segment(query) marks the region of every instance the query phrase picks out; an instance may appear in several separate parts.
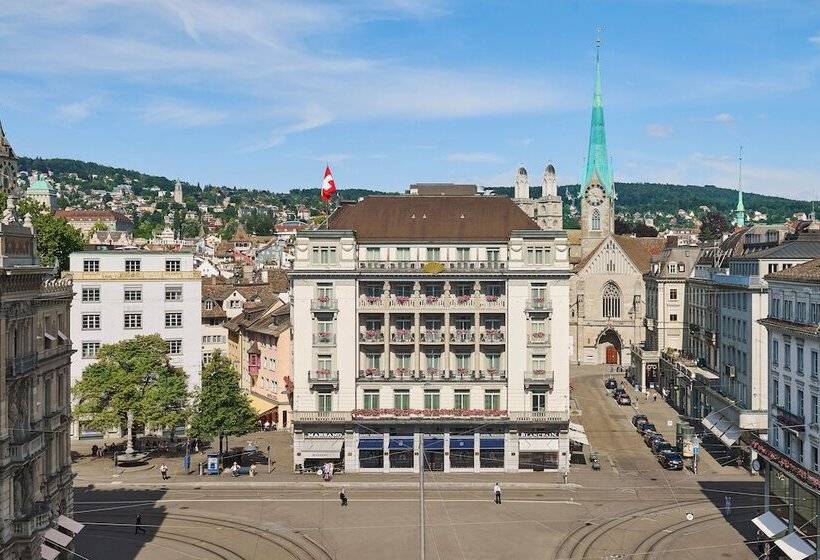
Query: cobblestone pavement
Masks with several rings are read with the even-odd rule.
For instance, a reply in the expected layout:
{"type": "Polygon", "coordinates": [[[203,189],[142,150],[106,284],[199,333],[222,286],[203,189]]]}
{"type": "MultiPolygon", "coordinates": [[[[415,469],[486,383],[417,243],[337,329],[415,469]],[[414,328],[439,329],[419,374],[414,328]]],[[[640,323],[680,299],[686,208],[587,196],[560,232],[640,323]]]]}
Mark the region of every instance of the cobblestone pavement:
{"type": "MultiPolygon", "coordinates": [[[[569,485],[563,485],[560,475],[547,473],[495,474],[426,474],[426,551],[430,559],[460,558],[649,559],[756,558],[751,519],[761,508],[762,481],[734,467],[722,467],[710,457],[702,457],[700,473],[663,471],[628,421],[635,408],[618,406],[603,390],[604,367],[579,367],[572,371],[573,396],[578,409],[573,419],[584,424],[592,447],[600,453],[605,468],[595,473],[586,465],[574,465],[569,485]],[[490,492],[495,481],[500,479],[505,496],[501,506],[492,503],[490,492]],[[731,510],[726,510],[725,496],[733,498],[731,510]]],[[[76,466],[75,505],[77,519],[88,525],[78,539],[77,552],[90,559],[111,558],[150,560],[189,558],[208,559],[315,558],[360,559],[419,557],[419,504],[416,475],[344,474],[328,485],[309,475],[294,475],[290,465],[290,440],[287,432],[250,435],[237,443],[250,439],[264,448],[270,443],[276,467],[269,476],[263,467],[257,479],[184,475],[172,466],[172,479],[163,483],[155,469],[118,473],[106,459],[81,459],[76,466]],[[135,512],[142,512],[147,535],[133,535],[135,512]],[[339,506],[338,491],[343,485],[351,499],[348,508],[339,506]]],[[[670,407],[651,398],[637,401],[636,408],[647,416],[670,438],[675,431],[665,423],[678,417],[670,407]]]]}

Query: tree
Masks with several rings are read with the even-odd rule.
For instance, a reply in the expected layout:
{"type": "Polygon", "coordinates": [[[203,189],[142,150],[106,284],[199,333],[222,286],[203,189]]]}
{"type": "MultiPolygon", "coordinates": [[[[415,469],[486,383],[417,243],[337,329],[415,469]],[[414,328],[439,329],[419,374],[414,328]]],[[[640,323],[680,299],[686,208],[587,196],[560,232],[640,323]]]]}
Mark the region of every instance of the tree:
{"type": "Polygon", "coordinates": [[[708,241],[722,238],[723,233],[731,230],[731,225],[726,217],[721,213],[713,211],[708,211],[703,218],[699,238],[702,241],[708,241]]]}
{"type": "Polygon", "coordinates": [[[108,231],[109,227],[105,224],[101,222],[96,222],[92,227],[89,232],[89,238],[94,236],[94,234],[98,231],[108,231]]]}
{"type": "Polygon", "coordinates": [[[649,226],[642,222],[637,222],[633,224],[632,230],[636,237],[658,237],[658,230],[651,226],[649,226]]]}
{"type": "Polygon", "coordinates": [[[133,412],[135,424],[141,424],[153,428],[174,428],[185,423],[188,416],[188,396],[186,373],[168,362],[168,344],[157,334],[126,339],[116,343],[101,346],[97,354],[97,361],[84,369],[81,380],[77,382],[72,390],[77,402],[74,412],[90,425],[100,430],[126,426],[128,412],[133,412]]]}
{"type": "Polygon", "coordinates": [[[73,252],[82,250],[85,245],[85,239],[82,233],[73,227],[64,219],[55,217],[45,210],[44,206],[29,199],[24,199],[17,204],[18,213],[22,216],[30,213],[35,231],[38,252],[43,266],[51,266],[57,261],[61,270],[67,270],[69,266],[69,255],[73,252]]]}
{"type": "Polygon", "coordinates": [[[633,232],[633,227],[631,223],[627,222],[620,217],[616,217],[614,227],[614,233],[617,235],[627,235],[633,232]]]}
{"type": "Polygon", "coordinates": [[[221,228],[219,232],[219,236],[224,240],[228,240],[234,237],[236,233],[237,229],[237,223],[232,221],[227,223],[221,228]]]}
{"type": "Polygon", "coordinates": [[[223,436],[240,436],[255,430],[257,417],[251,406],[249,398],[241,389],[239,383],[239,375],[229,360],[216,350],[211,360],[203,369],[201,387],[194,397],[193,413],[191,419],[189,433],[194,437],[209,440],[219,436],[221,452],[223,436]]]}

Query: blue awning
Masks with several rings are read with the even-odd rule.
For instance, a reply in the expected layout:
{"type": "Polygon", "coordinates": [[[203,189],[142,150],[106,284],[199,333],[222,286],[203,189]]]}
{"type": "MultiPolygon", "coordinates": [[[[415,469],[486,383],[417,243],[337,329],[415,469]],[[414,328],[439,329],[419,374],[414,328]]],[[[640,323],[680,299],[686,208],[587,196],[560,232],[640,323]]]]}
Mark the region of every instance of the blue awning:
{"type": "Polygon", "coordinates": [[[423,444],[425,451],[438,450],[444,450],[444,438],[424,438],[423,444]]]}
{"type": "Polygon", "coordinates": [[[504,438],[488,438],[480,440],[480,449],[504,449],[504,438]]]}
{"type": "Polygon", "coordinates": [[[358,449],[383,449],[383,439],[379,438],[380,439],[372,438],[366,439],[360,439],[358,445],[358,449]]]}
{"type": "Polygon", "coordinates": [[[452,437],[450,439],[450,450],[459,449],[470,450],[474,449],[474,437],[460,437],[456,438],[452,437]]]}
{"type": "Polygon", "coordinates": [[[414,447],[414,438],[411,437],[407,438],[390,438],[389,443],[389,449],[394,450],[412,450],[414,447]]]}

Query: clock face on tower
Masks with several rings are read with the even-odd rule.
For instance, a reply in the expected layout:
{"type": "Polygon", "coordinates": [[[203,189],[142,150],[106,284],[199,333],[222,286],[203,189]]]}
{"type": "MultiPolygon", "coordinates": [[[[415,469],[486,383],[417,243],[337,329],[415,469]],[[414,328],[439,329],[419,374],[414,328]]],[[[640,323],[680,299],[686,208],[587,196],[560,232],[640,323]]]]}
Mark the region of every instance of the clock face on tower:
{"type": "Polygon", "coordinates": [[[587,190],[585,196],[587,202],[593,206],[598,206],[604,202],[605,194],[601,187],[597,185],[591,185],[587,190]]]}

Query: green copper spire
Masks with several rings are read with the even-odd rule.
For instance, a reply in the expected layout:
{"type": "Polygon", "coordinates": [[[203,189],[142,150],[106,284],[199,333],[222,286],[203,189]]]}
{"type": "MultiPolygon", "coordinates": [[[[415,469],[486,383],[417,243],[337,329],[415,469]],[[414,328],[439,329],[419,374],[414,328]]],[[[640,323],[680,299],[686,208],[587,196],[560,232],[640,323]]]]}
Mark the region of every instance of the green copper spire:
{"type": "Polygon", "coordinates": [[[599,37],[596,48],[594,92],[588,153],[582,186],[582,192],[593,182],[597,181],[610,196],[614,194],[612,177],[607,150],[603,108],[600,66],[600,39],[599,37]]]}
{"type": "Polygon", "coordinates": [[[739,227],[744,227],[746,222],[746,215],[743,201],[742,180],[742,145],[739,151],[738,162],[739,160],[738,195],[738,200],[734,214],[735,214],[735,224],[739,227]]]}

